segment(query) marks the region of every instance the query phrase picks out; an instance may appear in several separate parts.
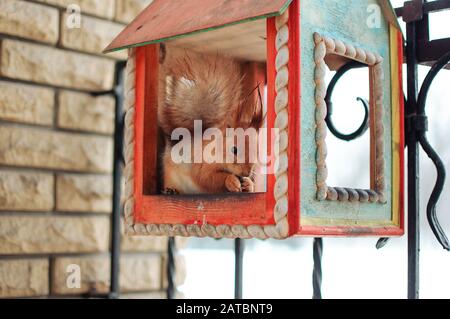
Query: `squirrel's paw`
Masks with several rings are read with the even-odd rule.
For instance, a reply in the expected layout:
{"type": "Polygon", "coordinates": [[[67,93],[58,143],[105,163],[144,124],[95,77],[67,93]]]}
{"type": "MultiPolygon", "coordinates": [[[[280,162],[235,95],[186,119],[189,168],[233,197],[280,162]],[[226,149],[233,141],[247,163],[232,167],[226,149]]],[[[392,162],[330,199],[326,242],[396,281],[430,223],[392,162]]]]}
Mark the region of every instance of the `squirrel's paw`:
{"type": "Polygon", "coordinates": [[[243,182],[241,184],[242,188],[242,192],[251,193],[252,193],[255,191],[255,187],[254,183],[250,178],[246,177],[242,177],[241,181],[243,182]]]}
{"type": "Polygon", "coordinates": [[[236,176],[232,175],[228,175],[225,181],[225,185],[226,189],[230,192],[237,193],[242,191],[241,188],[241,183],[239,179],[236,176]]]}

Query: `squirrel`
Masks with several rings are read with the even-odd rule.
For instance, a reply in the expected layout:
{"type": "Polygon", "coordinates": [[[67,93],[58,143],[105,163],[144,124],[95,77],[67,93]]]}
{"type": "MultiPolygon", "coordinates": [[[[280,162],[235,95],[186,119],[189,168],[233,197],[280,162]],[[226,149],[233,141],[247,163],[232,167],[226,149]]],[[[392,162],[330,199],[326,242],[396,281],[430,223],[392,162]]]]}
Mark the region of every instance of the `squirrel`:
{"type": "Polygon", "coordinates": [[[244,149],[239,149],[236,137],[225,137],[228,128],[254,129],[257,133],[264,123],[262,101],[258,103],[249,98],[255,92],[244,92],[243,83],[245,76],[240,64],[228,57],[198,53],[173,48],[172,53],[169,46],[163,46],[160,62],[160,95],[158,107],[158,124],[164,134],[165,144],[161,159],[163,194],[206,194],[255,192],[255,178],[259,178],[257,164],[250,159],[255,157],[256,150],[249,145],[258,145],[257,134],[246,137],[244,149]],[[186,164],[173,161],[172,152],[177,142],[171,139],[173,131],[181,127],[194,134],[194,121],[201,121],[202,133],[211,128],[219,130],[224,138],[207,140],[193,134],[189,145],[201,145],[202,152],[208,147],[223,151],[223,158],[233,158],[232,163],[228,161],[214,162],[208,161],[194,162],[194,147],[191,148],[191,160],[186,164]],[[237,161],[237,156],[243,156],[244,161],[237,161]]]}

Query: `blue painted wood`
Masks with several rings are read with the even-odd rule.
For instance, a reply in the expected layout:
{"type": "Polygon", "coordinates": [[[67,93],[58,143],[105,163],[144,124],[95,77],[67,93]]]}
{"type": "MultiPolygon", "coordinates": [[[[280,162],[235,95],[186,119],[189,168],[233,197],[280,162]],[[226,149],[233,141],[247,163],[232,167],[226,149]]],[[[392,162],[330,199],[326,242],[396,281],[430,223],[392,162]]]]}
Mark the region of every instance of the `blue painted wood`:
{"type": "MultiPolygon", "coordinates": [[[[367,21],[373,12],[368,11],[368,6],[379,4],[376,0],[341,1],[329,0],[301,0],[301,67],[302,89],[301,107],[302,125],[301,129],[302,143],[301,180],[302,180],[301,207],[302,218],[323,218],[333,220],[333,224],[345,223],[357,226],[360,221],[367,220],[391,220],[392,211],[392,163],[391,124],[391,100],[389,26],[385,19],[380,19],[381,24],[379,28],[369,28],[367,21]],[[314,94],[315,90],[314,75],[315,64],[313,59],[314,53],[314,45],[313,36],[314,32],[366,49],[379,54],[384,58],[384,115],[383,120],[385,128],[384,139],[387,204],[371,203],[360,203],[321,201],[316,201],[316,169],[315,156],[316,152],[315,135],[315,107],[314,94]]],[[[349,153],[349,170],[356,165],[351,165],[352,157],[349,153]]],[[[330,186],[351,187],[351,185],[328,185],[330,186]]],[[[358,94],[358,92],[351,92],[351,94],[358,94]]]]}

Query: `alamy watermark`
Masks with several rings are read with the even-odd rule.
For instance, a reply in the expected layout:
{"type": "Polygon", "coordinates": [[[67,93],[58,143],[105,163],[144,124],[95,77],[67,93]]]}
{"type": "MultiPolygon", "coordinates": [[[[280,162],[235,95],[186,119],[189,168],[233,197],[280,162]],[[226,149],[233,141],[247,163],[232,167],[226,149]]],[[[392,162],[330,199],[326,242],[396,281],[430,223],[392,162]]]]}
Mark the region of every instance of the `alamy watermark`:
{"type": "Polygon", "coordinates": [[[65,24],[68,29],[77,29],[81,28],[82,17],[81,12],[81,7],[78,5],[74,4],[70,4],[66,9],[67,17],[65,23],[65,24]]]}
{"type": "Polygon", "coordinates": [[[66,267],[66,273],[68,274],[66,278],[66,287],[70,289],[80,289],[81,287],[81,268],[79,265],[75,264],[71,264],[66,267]]]}
{"type": "Polygon", "coordinates": [[[265,128],[256,129],[251,127],[246,129],[242,128],[228,128],[224,130],[216,128],[209,128],[203,131],[202,121],[197,119],[194,123],[194,129],[193,136],[189,129],[183,128],[178,128],[172,131],[171,139],[174,144],[171,149],[171,159],[176,164],[198,164],[202,163],[207,164],[254,164],[260,167],[265,174],[273,174],[277,169],[278,164],[275,160],[275,156],[279,151],[279,141],[280,137],[278,128],[269,129],[265,128]],[[270,141],[270,154],[268,147],[268,141],[270,141]]]}
{"type": "Polygon", "coordinates": [[[379,5],[375,4],[369,4],[367,8],[367,12],[369,15],[366,21],[366,23],[369,29],[377,29],[381,28],[382,15],[382,11],[379,5]]]}

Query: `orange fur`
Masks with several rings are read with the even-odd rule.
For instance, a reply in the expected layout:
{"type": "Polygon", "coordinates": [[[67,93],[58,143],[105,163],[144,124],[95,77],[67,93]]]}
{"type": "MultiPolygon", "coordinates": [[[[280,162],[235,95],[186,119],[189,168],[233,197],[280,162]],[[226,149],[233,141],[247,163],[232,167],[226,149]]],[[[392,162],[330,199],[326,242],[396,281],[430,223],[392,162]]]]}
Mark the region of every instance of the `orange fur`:
{"type": "MultiPolygon", "coordinates": [[[[230,157],[232,150],[226,148],[225,129],[230,128],[245,128],[253,127],[258,130],[263,124],[262,111],[258,104],[250,103],[249,96],[255,92],[243,92],[242,80],[244,76],[239,65],[231,59],[213,55],[207,55],[188,52],[180,52],[172,53],[169,48],[165,60],[162,64],[161,89],[161,97],[158,109],[158,116],[159,124],[166,136],[166,146],[162,155],[163,181],[163,188],[173,190],[181,194],[209,194],[229,192],[254,192],[255,165],[249,162],[249,139],[245,144],[245,163],[207,163],[177,164],[172,161],[171,152],[173,146],[170,141],[171,132],[177,128],[188,128],[192,133],[194,126],[194,120],[202,120],[203,130],[210,128],[216,128],[222,131],[224,138],[222,148],[230,157]]],[[[198,141],[203,149],[212,142],[216,150],[219,146],[217,141],[202,141],[198,141]]]]}
{"type": "Polygon", "coordinates": [[[186,52],[180,56],[174,58],[163,67],[165,76],[162,80],[161,86],[165,88],[165,97],[159,109],[159,125],[169,137],[173,129],[181,127],[193,130],[194,120],[202,120],[204,129],[212,127],[222,127],[235,124],[240,102],[241,90],[241,78],[239,66],[233,60],[216,56],[186,52]]]}

